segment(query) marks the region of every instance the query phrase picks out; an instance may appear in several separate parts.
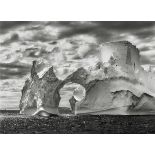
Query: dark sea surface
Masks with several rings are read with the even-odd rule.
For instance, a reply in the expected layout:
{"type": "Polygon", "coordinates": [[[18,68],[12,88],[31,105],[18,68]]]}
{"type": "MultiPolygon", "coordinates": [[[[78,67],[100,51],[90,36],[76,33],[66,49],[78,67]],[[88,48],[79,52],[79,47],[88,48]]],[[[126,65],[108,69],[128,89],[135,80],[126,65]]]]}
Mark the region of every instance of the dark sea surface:
{"type": "Polygon", "coordinates": [[[155,133],[155,115],[129,115],[131,116],[123,115],[90,115],[72,116],[74,115],[51,116],[47,118],[46,117],[34,116],[29,116],[19,115],[17,111],[10,111],[8,112],[0,112],[0,133],[9,134],[21,133],[26,134],[45,134],[43,133],[52,134],[106,134],[115,134],[113,133],[119,134],[117,133],[124,134],[126,133],[131,134],[138,134],[155,133]]]}

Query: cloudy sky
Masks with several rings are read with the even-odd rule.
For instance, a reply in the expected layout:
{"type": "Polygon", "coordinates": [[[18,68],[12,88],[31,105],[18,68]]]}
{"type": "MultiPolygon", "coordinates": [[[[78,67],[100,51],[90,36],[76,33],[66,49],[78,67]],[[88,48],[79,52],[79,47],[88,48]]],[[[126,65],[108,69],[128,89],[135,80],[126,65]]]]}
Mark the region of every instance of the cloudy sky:
{"type": "Polygon", "coordinates": [[[141,56],[141,63],[146,69],[148,65],[155,66],[155,22],[96,22],[65,22],[26,22],[28,21],[17,22],[0,22],[0,108],[14,108],[18,106],[21,94],[21,90],[23,86],[25,79],[28,75],[30,71],[31,64],[34,59],[38,59],[39,61],[43,58],[45,62],[49,63],[54,66],[55,70],[57,76],[62,79],[75,70],[79,67],[93,65],[97,60],[95,56],[98,51],[96,47],[98,44],[106,42],[122,40],[128,40],[139,48],[141,56]]]}

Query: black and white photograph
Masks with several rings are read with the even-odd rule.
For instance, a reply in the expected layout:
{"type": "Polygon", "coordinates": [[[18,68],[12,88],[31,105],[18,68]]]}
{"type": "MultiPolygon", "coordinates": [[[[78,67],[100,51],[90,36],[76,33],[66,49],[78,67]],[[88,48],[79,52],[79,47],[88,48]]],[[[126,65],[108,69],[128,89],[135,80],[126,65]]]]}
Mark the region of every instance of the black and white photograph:
{"type": "Polygon", "coordinates": [[[0,24],[0,133],[5,134],[16,134],[20,133],[25,134],[63,134],[113,134],[117,133],[126,134],[155,133],[155,87],[154,83],[155,79],[155,21],[1,21],[0,24]]]}
{"type": "Polygon", "coordinates": [[[0,0],[0,155],[90,155],[130,155],[134,154],[141,155],[150,155],[154,154],[155,125],[155,21],[154,10],[155,2],[152,0],[125,0],[50,0],[0,0]]]}

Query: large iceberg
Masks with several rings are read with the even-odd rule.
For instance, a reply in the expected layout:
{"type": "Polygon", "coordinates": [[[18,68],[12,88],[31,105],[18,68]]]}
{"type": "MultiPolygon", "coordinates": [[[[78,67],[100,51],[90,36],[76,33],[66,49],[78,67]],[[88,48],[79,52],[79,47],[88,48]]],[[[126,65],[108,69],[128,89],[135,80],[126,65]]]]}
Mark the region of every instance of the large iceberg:
{"type": "Polygon", "coordinates": [[[50,114],[54,114],[59,115],[59,105],[61,97],[60,96],[60,89],[64,87],[65,84],[70,82],[80,84],[83,88],[82,92],[84,95],[82,98],[80,93],[75,90],[72,97],[69,100],[71,109],[73,114],[120,114],[124,115],[135,114],[151,114],[155,112],[155,88],[154,84],[155,78],[155,74],[151,72],[147,72],[141,67],[140,63],[140,59],[139,50],[133,45],[127,41],[122,41],[116,42],[105,43],[98,46],[99,51],[98,54],[98,61],[96,65],[90,68],[81,67],[67,77],[63,80],[58,79],[55,74],[52,66],[40,77],[36,70],[38,62],[34,61],[32,66],[30,78],[26,81],[22,91],[22,95],[19,106],[21,114],[33,115],[37,114],[47,116],[50,114]]]}

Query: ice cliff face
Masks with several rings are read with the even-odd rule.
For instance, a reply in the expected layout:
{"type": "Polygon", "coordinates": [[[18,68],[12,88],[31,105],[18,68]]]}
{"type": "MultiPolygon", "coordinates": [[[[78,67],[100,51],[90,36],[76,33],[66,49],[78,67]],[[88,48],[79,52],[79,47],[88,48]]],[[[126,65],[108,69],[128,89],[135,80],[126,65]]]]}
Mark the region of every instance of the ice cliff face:
{"type": "Polygon", "coordinates": [[[34,61],[32,66],[30,78],[26,81],[22,91],[22,95],[20,103],[20,112],[24,114],[33,115],[41,115],[48,116],[49,113],[54,114],[59,114],[58,110],[60,99],[60,90],[65,84],[70,82],[79,84],[85,88],[85,97],[80,101],[73,95],[69,100],[73,114],[83,114],[87,113],[96,114],[132,114],[132,112],[146,111],[155,110],[155,91],[154,87],[150,85],[145,83],[145,81],[149,81],[149,78],[153,80],[154,75],[152,74],[147,77],[147,73],[141,68],[140,63],[140,58],[138,49],[133,45],[125,40],[120,42],[116,42],[103,44],[99,46],[98,63],[93,67],[86,69],[83,67],[79,68],[63,80],[59,80],[56,76],[52,67],[48,69],[42,69],[38,74],[37,69],[37,62],[34,61]],[[40,78],[39,73],[43,75],[40,78]],[[45,70],[44,74],[41,73],[45,70]]]}
{"type": "MultiPolygon", "coordinates": [[[[80,104],[75,104],[75,114],[85,114],[83,113],[101,114],[104,110],[104,114],[106,114],[105,110],[113,109],[115,112],[115,109],[120,109],[119,113],[116,114],[131,114],[133,110],[134,112],[137,108],[140,112],[143,109],[144,103],[147,108],[145,109],[150,109],[155,110],[155,100],[153,96],[148,94],[152,94],[146,88],[137,81],[132,81],[123,77],[121,78],[111,78],[103,80],[96,80],[91,82],[88,86],[90,86],[92,82],[92,86],[87,89],[86,97],[82,100],[80,104]],[[151,104],[147,104],[148,101],[151,104]],[[129,108],[132,107],[134,108],[129,108]]],[[[110,114],[115,114],[117,113],[113,113],[112,110],[110,114]]]]}
{"type": "Polygon", "coordinates": [[[30,79],[26,80],[25,84],[22,91],[22,96],[21,98],[19,108],[20,106],[21,113],[32,115],[35,113],[39,112],[40,110],[44,110],[50,113],[54,114],[58,114],[58,111],[57,106],[58,108],[60,98],[59,93],[56,92],[55,89],[61,82],[56,76],[53,71],[53,67],[52,67],[44,74],[42,78],[39,78],[39,77],[36,72],[36,61],[34,61],[32,67],[31,71],[31,75],[30,79]]]}

